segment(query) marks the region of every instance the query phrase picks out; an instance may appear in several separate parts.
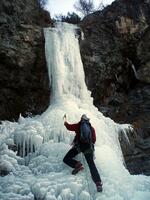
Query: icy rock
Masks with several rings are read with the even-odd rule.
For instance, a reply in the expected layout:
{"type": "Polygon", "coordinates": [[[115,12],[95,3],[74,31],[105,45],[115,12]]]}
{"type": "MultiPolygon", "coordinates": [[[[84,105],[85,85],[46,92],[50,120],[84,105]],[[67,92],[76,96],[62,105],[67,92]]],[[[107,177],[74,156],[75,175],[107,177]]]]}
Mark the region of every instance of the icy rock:
{"type": "Polygon", "coordinates": [[[6,141],[7,146],[8,144],[8,149],[9,149],[15,152],[16,150],[17,152],[17,147],[14,143],[14,139],[8,138],[6,141]]]}
{"type": "Polygon", "coordinates": [[[7,175],[12,171],[13,167],[9,162],[5,161],[0,161],[0,176],[6,176],[7,175]]]}
{"type": "Polygon", "coordinates": [[[52,194],[48,192],[45,198],[45,200],[57,200],[54,194],[53,196],[52,194]]]}
{"type": "Polygon", "coordinates": [[[67,189],[63,189],[60,195],[59,194],[60,199],[65,200],[67,199],[72,200],[74,199],[74,196],[71,192],[70,188],[65,188],[67,189]]]}
{"type": "Polygon", "coordinates": [[[0,155],[0,172],[1,176],[3,176],[7,175],[11,172],[15,171],[15,167],[17,166],[17,160],[14,158],[10,157],[6,154],[2,155],[0,155]]]}
{"type": "Polygon", "coordinates": [[[91,198],[89,193],[85,191],[82,191],[79,197],[79,200],[90,200],[91,198]]]}
{"type": "Polygon", "coordinates": [[[15,152],[17,151],[17,146],[14,144],[8,144],[8,149],[9,149],[15,152]]]}
{"type": "Polygon", "coordinates": [[[14,145],[14,140],[10,138],[9,137],[6,141],[6,144],[9,145],[14,145]]]}

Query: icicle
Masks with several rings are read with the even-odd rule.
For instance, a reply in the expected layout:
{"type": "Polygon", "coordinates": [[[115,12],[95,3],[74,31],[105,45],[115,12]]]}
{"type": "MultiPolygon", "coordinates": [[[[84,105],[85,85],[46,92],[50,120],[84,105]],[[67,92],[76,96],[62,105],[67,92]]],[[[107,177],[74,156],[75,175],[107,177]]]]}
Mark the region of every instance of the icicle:
{"type": "MultiPolygon", "coordinates": [[[[43,140],[43,139],[45,132],[40,122],[35,122],[35,124],[33,123],[25,124],[21,127],[20,127],[14,131],[14,141],[18,148],[19,152],[18,151],[19,155],[20,155],[24,157],[25,156],[29,153],[31,152],[32,153],[40,147],[41,144],[42,146],[43,140]]],[[[24,121],[23,122],[24,124],[24,121]]]]}

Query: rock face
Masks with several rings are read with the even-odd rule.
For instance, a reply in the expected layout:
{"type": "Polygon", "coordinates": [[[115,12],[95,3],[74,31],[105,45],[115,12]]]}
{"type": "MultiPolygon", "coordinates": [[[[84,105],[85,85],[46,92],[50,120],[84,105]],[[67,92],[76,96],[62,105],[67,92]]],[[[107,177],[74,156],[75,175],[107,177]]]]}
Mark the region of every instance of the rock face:
{"type": "Polygon", "coordinates": [[[50,95],[48,75],[47,70],[45,58],[44,45],[43,26],[50,23],[50,19],[47,13],[40,8],[36,0],[26,1],[28,0],[15,0],[9,1],[5,0],[1,0],[0,7],[0,92],[1,90],[0,99],[0,120],[13,120],[17,119],[20,113],[25,116],[31,113],[35,114],[39,114],[47,108],[49,104],[49,97],[50,95]]]}
{"type": "Polygon", "coordinates": [[[84,33],[84,40],[80,40],[81,54],[85,69],[87,87],[92,91],[92,95],[94,99],[94,103],[105,115],[110,117],[120,123],[132,123],[137,130],[138,135],[138,139],[136,140],[131,139],[134,144],[136,151],[136,153],[132,151],[128,152],[128,148],[124,148],[124,143],[122,146],[126,160],[127,167],[130,169],[131,173],[141,173],[150,174],[150,148],[146,145],[149,140],[150,134],[150,129],[149,125],[150,119],[150,55],[149,51],[150,49],[150,0],[117,0],[100,12],[98,11],[84,18],[81,24],[81,27],[84,33]],[[148,166],[145,168],[142,166],[148,166]]]}

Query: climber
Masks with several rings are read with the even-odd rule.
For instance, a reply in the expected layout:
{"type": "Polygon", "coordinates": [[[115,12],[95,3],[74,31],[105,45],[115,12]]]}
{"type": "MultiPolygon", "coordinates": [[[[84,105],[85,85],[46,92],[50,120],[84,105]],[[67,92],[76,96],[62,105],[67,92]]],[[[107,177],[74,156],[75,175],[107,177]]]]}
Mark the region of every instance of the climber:
{"type": "Polygon", "coordinates": [[[102,184],[100,176],[96,167],[93,159],[94,153],[94,144],[96,141],[96,136],[94,128],[91,125],[89,121],[89,119],[84,113],[81,117],[81,119],[78,123],[74,124],[69,124],[67,121],[66,116],[65,114],[63,118],[64,120],[64,124],[66,128],[70,131],[74,131],[76,133],[75,137],[73,141],[73,146],[68,152],[65,156],[63,160],[64,163],[73,168],[72,174],[76,174],[80,171],[84,169],[84,168],[81,162],[74,159],[74,157],[80,153],[81,152],[83,153],[88,164],[91,174],[93,180],[96,185],[96,187],[98,192],[102,192],[102,184]]]}

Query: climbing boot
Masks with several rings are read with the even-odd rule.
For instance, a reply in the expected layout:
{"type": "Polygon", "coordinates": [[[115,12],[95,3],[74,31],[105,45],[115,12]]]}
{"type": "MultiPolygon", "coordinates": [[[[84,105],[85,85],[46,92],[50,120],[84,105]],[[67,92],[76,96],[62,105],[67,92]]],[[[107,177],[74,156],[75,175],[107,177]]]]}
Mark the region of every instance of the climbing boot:
{"type": "Polygon", "coordinates": [[[78,172],[83,170],[84,169],[83,165],[79,162],[77,162],[77,164],[75,166],[74,170],[72,172],[73,175],[77,174],[78,172]]]}
{"type": "Polygon", "coordinates": [[[101,182],[97,182],[96,184],[97,192],[102,192],[103,188],[102,187],[102,183],[101,182]]]}

